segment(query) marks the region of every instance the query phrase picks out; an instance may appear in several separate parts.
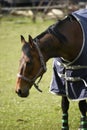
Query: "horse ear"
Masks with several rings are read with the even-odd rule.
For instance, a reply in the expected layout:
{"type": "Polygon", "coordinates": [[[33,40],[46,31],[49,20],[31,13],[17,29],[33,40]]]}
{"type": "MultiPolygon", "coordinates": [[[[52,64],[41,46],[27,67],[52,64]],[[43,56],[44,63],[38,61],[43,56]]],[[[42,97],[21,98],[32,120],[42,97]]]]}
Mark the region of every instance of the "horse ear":
{"type": "Polygon", "coordinates": [[[31,47],[32,48],[34,44],[33,42],[33,38],[29,35],[29,43],[31,47]]]}
{"type": "Polygon", "coordinates": [[[25,44],[23,43],[25,43],[25,39],[21,34],[21,43],[25,44]]]}

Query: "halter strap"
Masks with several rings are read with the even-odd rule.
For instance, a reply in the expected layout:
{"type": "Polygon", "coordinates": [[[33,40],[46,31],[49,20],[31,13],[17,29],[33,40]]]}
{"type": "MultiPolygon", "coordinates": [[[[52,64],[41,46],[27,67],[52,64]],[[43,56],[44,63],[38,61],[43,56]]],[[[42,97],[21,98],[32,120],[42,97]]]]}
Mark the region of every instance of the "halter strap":
{"type": "Polygon", "coordinates": [[[39,47],[39,40],[37,38],[35,43],[35,40],[34,43],[35,44],[38,51],[38,52],[40,59],[41,65],[43,68],[46,73],[47,67],[46,69],[46,65],[44,61],[44,58],[39,47]]]}

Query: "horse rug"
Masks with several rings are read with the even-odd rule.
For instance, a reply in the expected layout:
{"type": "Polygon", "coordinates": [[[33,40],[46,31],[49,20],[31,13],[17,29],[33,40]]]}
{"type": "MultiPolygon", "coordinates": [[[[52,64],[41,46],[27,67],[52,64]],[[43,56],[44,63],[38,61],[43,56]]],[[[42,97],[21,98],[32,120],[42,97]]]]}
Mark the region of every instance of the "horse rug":
{"type": "MultiPolygon", "coordinates": [[[[63,60],[64,59],[57,57],[59,58],[54,58],[53,65],[53,72],[52,79],[50,87],[50,92],[58,95],[64,95],[68,97],[69,99],[74,100],[83,100],[87,98],[87,9],[82,9],[77,11],[76,11],[71,14],[73,16],[74,16],[79,23],[81,27],[83,34],[83,44],[81,49],[77,57],[71,62],[67,62],[63,60]]],[[[56,23],[54,26],[49,29],[53,28],[52,29],[51,31],[54,31],[56,27],[56,23]]]]}

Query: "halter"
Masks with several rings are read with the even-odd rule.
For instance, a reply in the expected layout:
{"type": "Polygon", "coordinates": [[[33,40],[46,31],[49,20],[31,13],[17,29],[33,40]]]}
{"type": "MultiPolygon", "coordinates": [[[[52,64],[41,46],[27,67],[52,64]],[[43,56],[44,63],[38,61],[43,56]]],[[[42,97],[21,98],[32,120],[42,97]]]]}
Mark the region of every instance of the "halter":
{"type": "Polygon", "coordinates": [[[47,69],[46,70],[46,65],[44,61],[44,58],[39,47],[39,40],[37,38],[35,43],[35,40],[34,43],[38,52],[40,58],[41,66],[36,75],[31,79],[28,78],[18,73],[17,76],[17,77],[22,79],[30,83],[33,82],[35,88],[40,92],[42,92],[42,90],[40,90],[38,85],[41,80],[43,75],[42,74],[37,82],[36,84],[35,81],[44,69],[45,73],[47,69]]]}

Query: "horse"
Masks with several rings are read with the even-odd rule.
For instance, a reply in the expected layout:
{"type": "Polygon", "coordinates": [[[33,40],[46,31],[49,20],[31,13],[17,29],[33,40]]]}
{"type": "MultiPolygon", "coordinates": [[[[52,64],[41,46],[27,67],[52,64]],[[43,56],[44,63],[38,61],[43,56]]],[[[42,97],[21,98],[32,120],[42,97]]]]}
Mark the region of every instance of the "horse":
{"type": "MultiPolygon", "coordinates": [[[[86,43],[87,39],[85,41],[84,38],[86,33],[87,35],[87,30],[85,33],[84,29],[87,29],[86,27],[87,26],[82,27],[82,23],[81,22],[85,21],[85,15],[83,18],[83,14],[87,15],[87,9],[82,9],[84,10],[79,10],[72,13],[68,15],[54,24],[50,26],[43,32],[35,37],[34,40],[29,34],[28,41],[26,41],[24,37],[21,35],[22,50],[22,54],[19,65],[19,71],[17,75],[16,87],[15,90],[19,97],[26,97],[29,95],[31,87],[34,85],[34,86],[38,91],[42,92],[42,91],[38,86],[38,85],[47,69],[46,64],[49,59],[54,58],[56,62],[57,60],[59,61],[54,64],[58,70],[60,67],[60,70],[62,66],[62,74],[55,69],[55,66],[54,69],[56,80],[60,81],[56,83],[58,88],[58,85],[60,85],[60,89],[61,87],[63,92],[65,89],[65,93],[61,94],[62,98],[61,104],[62,112],[62,125],[61,129],[64,130],[69,130],[68,117],[69,101],[69,97],[71,98],[78,99],[79,101],[78,105],[81,113],[81,116],[79,130],[87,130],[87,126],[86,113],[87,109],[86,106],[87,106],[86,102],[87,94],[86,96],[87,90],[86,83],[86,79],[83,78],[87,76],[86,70],[87,72],[87,67],[86,54],[84,51],[86,47],[86,43]],[[85,96],[82,96],[82,91],[79,95],[81,96],[71,97],[70,96],[71,90],[68,90],[74,83],[76,91],[75,93],[78,93],[80,89],[80,85],[83,92],[84,90],[85,96]],[[85,57],[85,63],[83,60],[83,54],[85,57]],[[67,75],[68,71],[70,75],[68,77],[67,75]],[[79,74],[83,75],[79,77],[78,77],[79,74]],[[72,75],[76,76],[72,78],[72,75]],[[81,60],[81,56],[82,58],[82,63],[81,60]],[[74,75],[74,73],[78,75],[74,75]],[[59,64],[59,68],[58,67],[59,64]]],[[[56,87],[54,83],[52,87],[56,87]]],[[[55,92],[53,92],[57,94],[59,93],[55,92]]]]}

